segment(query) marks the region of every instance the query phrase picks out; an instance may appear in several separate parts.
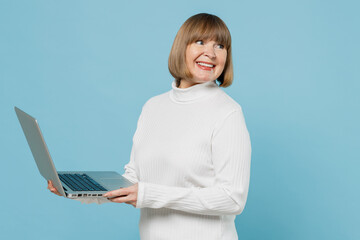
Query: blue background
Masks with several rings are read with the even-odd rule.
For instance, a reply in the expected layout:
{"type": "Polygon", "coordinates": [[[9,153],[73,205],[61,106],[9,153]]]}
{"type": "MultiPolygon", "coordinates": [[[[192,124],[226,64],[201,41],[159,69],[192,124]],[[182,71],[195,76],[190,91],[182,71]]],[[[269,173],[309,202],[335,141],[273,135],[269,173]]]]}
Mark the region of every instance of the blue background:
{"type": "Polygon", "coordinates": [[[359,224],[359,178],[360,66],[360,18],[358,1],[215,1],[56,1],[52,0],[34,1],[0,0],[0,108],[1,212],[0,230],[2,239],[63,239],[65,235],[82,239],[139,239],[138,228],[139,211],[131,206],[123,204],[86,205],[52,195],[46,188],[46,182],[39,174],[13,109],[16,105],[38,119],[52,156],[58,170],[115,170],[123,173],[123,166],[128,162],[133,136],[142,106],[148,98],[170,90],[172,78],[167,69],[167,60],[173,40],[179,28],[188,17],[200,12],[214,13],[226,22],[232,34],[235,77],[233,85],[225,91],[242,105],[252,142],[252,161],[250,191],[245,211],[235,220],[240,239],[360,239],[359,224]]]}

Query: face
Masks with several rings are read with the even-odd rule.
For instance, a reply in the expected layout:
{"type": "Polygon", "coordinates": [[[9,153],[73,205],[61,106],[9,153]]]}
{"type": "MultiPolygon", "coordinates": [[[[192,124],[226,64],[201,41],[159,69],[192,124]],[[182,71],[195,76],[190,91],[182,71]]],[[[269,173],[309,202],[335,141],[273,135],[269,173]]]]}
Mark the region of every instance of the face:
{"type": "Polygon", "coordinates": [[[224,46],[212,40],[197,40],[197,41],[188,45],[186,51],[186,64],[188,69],[192,75],[192,79],[182,79],[180,83],[180,88],[185,88],[197,84],[216,80],[220,76],[224,69],[225,63],[226,63],[227,51],[224,46]]]}

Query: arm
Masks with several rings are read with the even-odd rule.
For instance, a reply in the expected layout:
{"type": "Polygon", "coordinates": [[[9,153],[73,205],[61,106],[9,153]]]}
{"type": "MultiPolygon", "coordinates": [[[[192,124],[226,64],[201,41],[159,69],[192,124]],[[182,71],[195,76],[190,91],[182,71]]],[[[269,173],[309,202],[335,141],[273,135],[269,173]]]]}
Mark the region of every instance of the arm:
{"type": "Polygon", "coordinates": [[[122,176],[128,179],[129,181],[133,183],[137,183],[138,181],[138,179],[135,166],[134,159],[134,146],[132,146],[130,157],[130,160],[128,164],[126,164],[124,168],[125,172],[122,176]]]}
{"type": "Polygon", "coordinates": [[[135,158],[134,153],[135,155],[134,146],[134,140],[136,136],[138,130],[141,128],[143,119],[145,117],[143,117],[145,109],[147,103],[145,103],[143,107],[137,123],[137,128],[134,134],[133,139],[133,143],[130,156],[130,160],[128,164],[126,164],[124,168],[125,172],[122,176],[126,178],[131,182],[135,184],[136,183],[140,180],[138,180],[136,165],[135,164],[135,158]]]}
{"type": "Polygon", "coordinates": [[[250,139],[241,109],[240,108],[228,114],[228,115],[223,121],[218,123],[213,132],[212,141],[212,158],[216,182],[214,186],[205,188],[192,188],[172,187],[142,182],[138,182],[137,208],[168,208],[193,213],[208,215],[231,215],[240,214],[245,206],[248,191],[250,172],[250,168],[251,150],[250,139]]]}

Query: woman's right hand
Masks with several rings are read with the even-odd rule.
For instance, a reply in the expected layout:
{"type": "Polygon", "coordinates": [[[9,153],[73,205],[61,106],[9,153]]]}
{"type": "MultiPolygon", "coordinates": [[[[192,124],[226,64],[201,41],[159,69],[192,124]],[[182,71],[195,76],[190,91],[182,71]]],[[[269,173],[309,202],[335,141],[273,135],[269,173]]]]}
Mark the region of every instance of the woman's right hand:
{"type": "Polygon", "coordinates": [[[47,188],[53,193],[59,196],[62,196],[58,191],[53,185],[51,180],[48,180],[48,187],[47,188]]]}

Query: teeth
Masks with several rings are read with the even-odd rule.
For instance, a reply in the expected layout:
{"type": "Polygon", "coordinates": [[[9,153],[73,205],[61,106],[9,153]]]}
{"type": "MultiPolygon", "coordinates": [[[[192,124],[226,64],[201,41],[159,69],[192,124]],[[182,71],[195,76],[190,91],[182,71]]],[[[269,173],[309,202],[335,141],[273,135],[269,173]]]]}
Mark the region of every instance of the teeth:
{"type": "Polygon", "coordinates": [[[204,63],[200,62],[198,62],[196,63],[202,66],[210,67],[214,67],[214,65],[204,63]]]}

